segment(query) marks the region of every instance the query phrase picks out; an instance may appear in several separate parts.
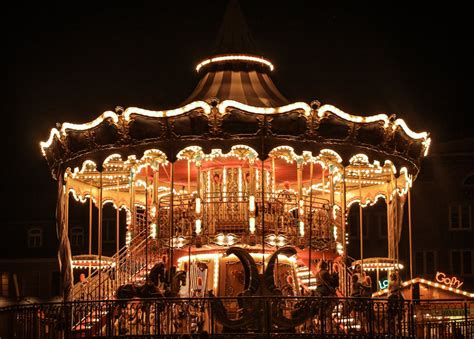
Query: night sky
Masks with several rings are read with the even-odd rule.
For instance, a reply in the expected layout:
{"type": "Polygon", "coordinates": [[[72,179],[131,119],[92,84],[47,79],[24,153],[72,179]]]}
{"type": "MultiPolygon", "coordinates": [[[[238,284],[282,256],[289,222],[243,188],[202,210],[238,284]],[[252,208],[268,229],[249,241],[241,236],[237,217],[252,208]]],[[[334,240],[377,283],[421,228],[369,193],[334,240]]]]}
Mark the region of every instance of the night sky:
{"type": "MultiPolygon", "coordinates": [[[[2,220],[23,220],[53,219],[56,199],[56,185],[40,152],[39,142],[47,139],[56,122],[89,122],[106,110],[113,110],[115,106],[134,106],[155,110],[173,108],[190,94],[198,79],[194,71],[195,64],[208,55],[213,46],[227,1],[150,1],[126,6],[119,6],[113,2],[90,3],[76,2],[77,7],[39,3],[35,5],[25,4],[3,11],[2,31],[6,37],[2,40],[6,72],[2,112],[4,137],[2,176],[2,220]]],[[[405,119],[414,131],[430,131],[434,143],[455,138],[473,137],[474,128],[468,122],[468,83],[472,78],[472,37],[470,31],[471,19],[468,9],[440,7],[415,7],[394,2],[389,6],[384,2],[371,3],[357,2],[357,7],[346,8],[321,1],[293,1],[280,4],[269,1],[241,1],[242,9],[262,55],[272,60],[276,68],[273,77],[282,92],[292,101],[319,101],[332,104],[347,112],[360,115],[387,113],[405,119]]]]}

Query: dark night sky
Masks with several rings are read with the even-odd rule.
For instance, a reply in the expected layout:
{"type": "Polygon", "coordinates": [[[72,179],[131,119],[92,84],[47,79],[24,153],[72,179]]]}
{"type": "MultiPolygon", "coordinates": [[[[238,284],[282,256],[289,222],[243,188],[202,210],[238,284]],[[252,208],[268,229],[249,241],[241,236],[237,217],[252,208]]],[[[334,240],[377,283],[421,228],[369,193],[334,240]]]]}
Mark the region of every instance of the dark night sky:
{"type": "MultiPolygon", "coordinates": [[[[6,60],[6,90],[2,105],[3,129],[7,136],[3,147],[2,188],[2,219],[44,219],[54,217],[56,186],[40,153],[39,142],[47,139],[56,122],[87,122],[118,105],[155,109],[173,108],[191,92],[197,81],[193,66],[212,49],[227,1],[184,2],[150,1],[121,7],[114,2],[88,5],[81,1],[75,8],[41,3],[33,6],[27,4],[5,11],[2,30],[6,36],[3,42],[3,56],[6,60]]],[[[289,99],[309,102],[315,99],[332,104],[347,112],[360,115],[381,113],[394,114],[405,119],[414,131],[430,131],[434,142],[473,136],[474,128],[468,124],[468,99],[467,86],[472,74],[470,20],[467,9],[439,7],[415,7],[397,2],[357,3],[356,7],[343,7],[320,1],[291,1],[278,5],[270,1],[241,1],[241,5],[255,39],[263,54],[275,63],[274,79],[289,99]]]]}

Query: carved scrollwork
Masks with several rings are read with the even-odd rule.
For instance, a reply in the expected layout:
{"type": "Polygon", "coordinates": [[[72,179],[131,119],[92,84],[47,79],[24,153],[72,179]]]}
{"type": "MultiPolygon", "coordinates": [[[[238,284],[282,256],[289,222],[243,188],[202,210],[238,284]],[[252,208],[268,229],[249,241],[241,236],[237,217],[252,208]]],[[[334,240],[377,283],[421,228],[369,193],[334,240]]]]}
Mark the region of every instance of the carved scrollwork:
{"type": "Polygon", "coordinates": [[[224,117],[228,114],[227,111],[221,112],[219,111],[218,106],[219,100],[216,98],[210,98],[209,102],[211,106],[211,111],[207,116],[208,121],[209,131],[212,136],[216,136],[222,134],[223,132],[222,125],[224,117]]]}
{"type": "Polygon", "coordinates": [[[314,100],[316,101],[311,102],[310,107],[311,107],[311,111],[310,115],[304,115],[307,121],[307,130],[306,135],[311,138],[313,138],[317,136],[317,131],[319,127],[319,121],[318,110],[321,105],[320,101],[314,100]]]}
{"type": "Polygon", "coordinates": [[[273,119],[273,117],[266,115],[258,115],[256,118],[258,122],[258,129],[259,127],[257,134],[267,136],[272,134],[271,129],[271,123],[273,119]]]}
{"type": "Polygon", "coordinates": [[[131,139],[129,131],[129,121],[124,118],[123,115],[119,115],[118,120],[117,128],[117,132],[119,137],[119,139],[118,143],[122,145],[126,145],[130,143],[131,139]]]}

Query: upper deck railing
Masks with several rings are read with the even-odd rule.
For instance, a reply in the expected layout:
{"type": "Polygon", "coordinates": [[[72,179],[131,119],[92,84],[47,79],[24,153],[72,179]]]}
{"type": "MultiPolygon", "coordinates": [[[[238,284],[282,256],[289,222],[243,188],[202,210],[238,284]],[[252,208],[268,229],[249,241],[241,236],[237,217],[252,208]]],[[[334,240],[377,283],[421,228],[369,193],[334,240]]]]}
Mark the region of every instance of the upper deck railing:
{"type": "MultiPolygon", "coordinates": [[[[334,240],[334,227],[340,227],[341,223],[339,210],[333,213],[333,209],[328,200],[315,196],[311,197],[307,196],[300,200],[295,193],[265,193],[257,192],[255,196],[255,235],[280,235],[290,238],[322,239],[327,241],[334,240]]],[[[201,221],[202,235],[212,237],[222,233],[232,233],[238,235],[248,234],[250,232],[249,221],[251,214],[249,210],[249,194],[245,192],[228,192],[224,195],[220,192],[205,192],[201,198],[201,211],[199,217],[201,221]]],[[[191,195],[174,195],[173,202],[169,194],[161,198],[158,205],[158,215],[157,219],[158,231],[158,237],[163,239],[171,237],[192,236],[195,230],[196,210],[196,197],[191,195]],[[170,218],[174,218],[172,227],[170,218]]]]}

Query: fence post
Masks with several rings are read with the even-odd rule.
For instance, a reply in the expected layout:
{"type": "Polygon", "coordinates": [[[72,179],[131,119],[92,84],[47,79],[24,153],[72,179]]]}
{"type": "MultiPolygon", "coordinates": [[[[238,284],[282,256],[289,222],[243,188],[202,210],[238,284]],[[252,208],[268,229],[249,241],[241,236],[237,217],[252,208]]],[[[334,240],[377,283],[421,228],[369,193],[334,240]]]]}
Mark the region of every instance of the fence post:
{"type": "Polygon", "coordinates": [[[467,300],[465,300],[464,303],[464,316],[465,322],[464,320],[465,328],[465,336],[467,339],[468,331],[470,328],[470,326],[468,324],[468,315],[467,300]]]}
{"type": "Polygon", "coordinates": [[[319,303],[320,307],[319,308],[320,326],[320,333],[323,337],[325,333],[325,325],[324,308],[325,308],[322,303],[322,297],[319,297],[319,303]]]}
{"type": "Polygon", "coordinates": [[[409,334],[410,337],[415,337],[416,333],[416,319],[414,315],[415,315],[415,307],[413,303],[413,301],[411,301],[409,305],[409,328],[410,333],[409,334]]]}
{"type": "Polygon", "coordinates": [[[72,336],[72,309],[71,305],[73,305],[69,302],[65,302],[63,303],[64,311],[64,328],[65,338],[71,338],[72,336]]]}
{"type": "Polygon", "coordinates": [[[372,338],[374,334],[374,306],[373,301],[374,300],[370,299],[367,304],[368,306],[367,310],[368,318],[369,334],[372,338]]]}

